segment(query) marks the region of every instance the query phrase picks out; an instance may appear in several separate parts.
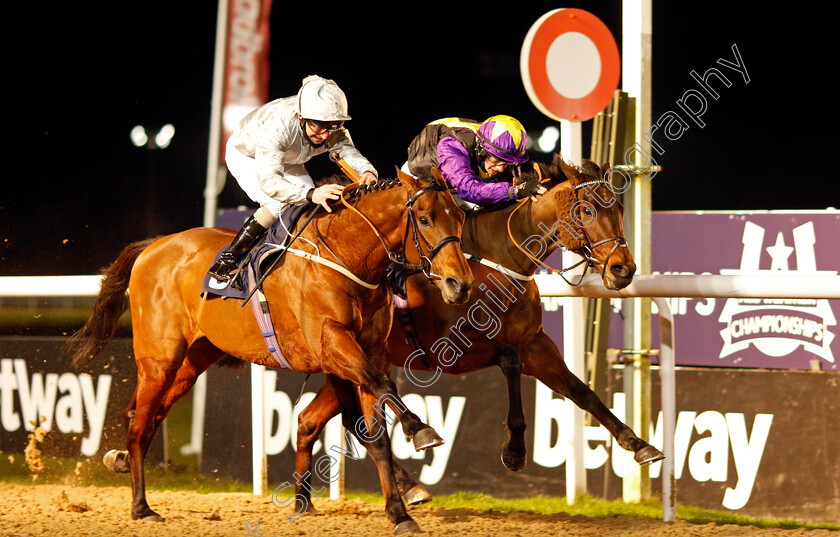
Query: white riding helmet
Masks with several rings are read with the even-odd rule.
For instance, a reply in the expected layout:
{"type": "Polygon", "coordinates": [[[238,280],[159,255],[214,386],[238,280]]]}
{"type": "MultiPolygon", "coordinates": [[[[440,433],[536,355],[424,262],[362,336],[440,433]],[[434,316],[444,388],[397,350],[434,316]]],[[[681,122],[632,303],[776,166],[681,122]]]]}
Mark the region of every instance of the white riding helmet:
{"type": "Polygon", "coordinates": [[[302,118],[320,121],[345,121],[351,119],[348,113],[348,103],[344,93],[333,80],[323,78],[316,75],[311,75],[303,79],[301,88],[298,93],[297,111],[302,118]]]}

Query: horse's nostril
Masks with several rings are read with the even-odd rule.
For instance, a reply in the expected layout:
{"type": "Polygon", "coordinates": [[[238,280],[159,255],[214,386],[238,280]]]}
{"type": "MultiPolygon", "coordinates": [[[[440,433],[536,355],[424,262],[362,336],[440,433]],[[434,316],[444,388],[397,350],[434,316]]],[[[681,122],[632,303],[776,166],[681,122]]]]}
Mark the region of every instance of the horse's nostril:
{"type": "Polygon", "coordinates": [[[629,276],[630,272],[629,267],[624,264],[615,264],[610,266],[610,270],[612,274],[616,277],[621,278],[625,278],[629,276]]]}
{"type": "Polygon", "coordinates": [[[451,291],[455,293],[459,292],[461,288],[461,284],[457,279],[450,277],[446,279],[446,283],[448,287],[451,291]]]}

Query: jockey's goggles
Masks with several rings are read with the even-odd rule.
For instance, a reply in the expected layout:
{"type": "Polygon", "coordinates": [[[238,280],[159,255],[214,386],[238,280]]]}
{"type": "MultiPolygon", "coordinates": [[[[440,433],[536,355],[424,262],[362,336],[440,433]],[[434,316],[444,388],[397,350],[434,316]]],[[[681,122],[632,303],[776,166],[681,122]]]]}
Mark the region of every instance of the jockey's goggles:
{"type": "Polygon", "coordinates": [[[307,119],[305,120],[316,134],[321,134],[324,132],[333,132],[339,130],[343,125],[345,121],[324,121],[307,119]]]}

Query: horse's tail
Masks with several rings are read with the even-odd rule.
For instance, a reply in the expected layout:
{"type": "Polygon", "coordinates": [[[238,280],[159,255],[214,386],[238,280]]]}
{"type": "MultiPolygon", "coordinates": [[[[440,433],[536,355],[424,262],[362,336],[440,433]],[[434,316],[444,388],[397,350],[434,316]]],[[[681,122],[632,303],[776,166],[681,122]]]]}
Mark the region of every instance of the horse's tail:
{"type": "Polygon", "coordinates": [[[72,357],[73,364],[78,368],[87,364],[101,352],[116,332],[119,319],[129,306],[127,291],[132,269],[138,257],[155,239],[146,239],[126,246],[114,263],[103,270],[99,293],[93,307],[93,312],[83,328],[74,333],[63,347],[62,355],[72,357]]]}

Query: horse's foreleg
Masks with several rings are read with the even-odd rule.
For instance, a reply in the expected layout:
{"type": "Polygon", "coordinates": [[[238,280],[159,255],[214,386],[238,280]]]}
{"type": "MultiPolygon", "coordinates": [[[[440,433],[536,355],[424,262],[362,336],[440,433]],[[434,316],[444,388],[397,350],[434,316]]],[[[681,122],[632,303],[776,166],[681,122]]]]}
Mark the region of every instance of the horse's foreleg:
{"type": "Polygon", "coordinates": [[[395,526],[394,531],[395,535],[413,535],[421,531],[415,521],[409,516],[402,500],[396,478],[389,437],[384,418],[384,410],[371,394],[333,376],[328,376],[328,381],[332,386],[341,403],[343,422],[354,434],[370,454],[378,469],[382,491],[386,502],[386,512],[395,526]]]}
{"type": "MultiPolygon", "coordinates": [[[[303,481],[296,483],[296,502],[295,511],[299,513],[317,513],[311,502],[310,488],[308,479],[312,472],[312,447],[320,436],[326,423],[341,412],[337,397],[330,383],[325,383],[315,397],[299,415],[298,420],[296,463],[296,471],[303,481]]],[[[392,462],[399,491],[404,497],[406,505],[413,505],[428,502],[433,498],[426,488],[413,479],[411,475],[395,461],[392,462]]],[[[345,418],[343,413],[343,421],[345,428],[355,434],[355,422],[345,418]]],[[[361,416],[361,406],[355,409],[355,415],[361,416]]]]}
{"type": "Polygon", "coordinates": [[[367,358],[363,350],[356,340],[354,334],[338,323],[327,322],[324,327],[323,336],[323,354],[325,358],[322,366],[325,372],[332,374],[363,388],[376,398],[375,408],[384,411],[386,405],[390,406],[402,425],[404,434],[413,441],[414,446],[417,451],[435,447],[442,444],[443,440],[434,429],[421,421],[417,415],[410,411],[399,396],[394,382],[387,374],[373,365],[367,358]]]}
{"type": "Polygon", "coordinates": [[[541,330],[525,348],[522,353],[525,374],[535,377],[557,393],[572,400],[576,405],[593,415],[610,433],[623,449],[634,452],[634,458],[638,464],[647,464],[663,459],[664,454],[639,437],[610,411],[591,389],[568,369],[561,354],[552,340],[541,330]]]}
{"type": "Polygon", "coordinates": [[[521,382],[521,377],[523,369],[523,364],[516,350],[509,346],[503,345],[497,351],[497,362],[507,381],[509,401],[509,411],[506,422],[506,428],[510,439],[502,445],[502,461],[505,467],[512,471],[521,471],[526,465],[527,448],[525,442],[525,436],[526,424],[522,405],[521,382]]]}
{"type": "Polygon", "coordinates": [[[403,497],[406,505],[416,505],[429,502],[433,499],[431,494],[426,487],[419,483],[400,465],[395,461],[392,462],[399,490],[403,497]]]}

